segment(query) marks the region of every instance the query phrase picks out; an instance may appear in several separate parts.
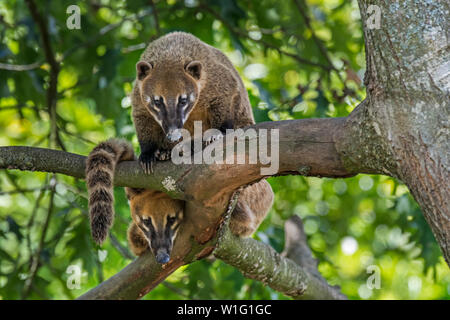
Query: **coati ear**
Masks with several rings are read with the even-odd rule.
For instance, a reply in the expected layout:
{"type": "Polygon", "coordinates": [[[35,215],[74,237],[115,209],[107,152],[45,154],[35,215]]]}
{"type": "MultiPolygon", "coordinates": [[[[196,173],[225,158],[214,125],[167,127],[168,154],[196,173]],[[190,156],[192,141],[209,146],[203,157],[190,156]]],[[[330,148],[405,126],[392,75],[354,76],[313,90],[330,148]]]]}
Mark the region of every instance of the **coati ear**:
{"type": "Polygon", "coordinates": [[[193,61],[189,63],[188,63],[185,67],[186,72],[191,75],[194,79],[199,80],[201,76],[202,65],[200,61],[193,61]]]}
{"type": "Polygon", "coordinates": [[[152,68],[153,70],[153,66],[152,64],[145,61],[139,61],[136,65],[137,77],[139,80],[143,80],[150,72],[152,68]]]}
{"type": "Polygon", "coordinates": [[[126,195],[128,200],[130,200],[135,197],[135,196],[140,194],[145,191],[145,189],[139,188],[132,188],[126,187],[128,188],[125,188],[126,195]]]}

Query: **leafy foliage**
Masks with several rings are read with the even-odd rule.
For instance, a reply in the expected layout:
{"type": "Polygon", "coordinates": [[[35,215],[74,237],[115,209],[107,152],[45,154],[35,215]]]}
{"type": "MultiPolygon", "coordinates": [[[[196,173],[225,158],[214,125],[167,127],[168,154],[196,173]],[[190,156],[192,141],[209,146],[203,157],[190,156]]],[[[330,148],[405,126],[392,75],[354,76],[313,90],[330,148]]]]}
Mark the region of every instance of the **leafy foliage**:
{"type": "MultiPolygon", "coordinates": [[[[147,1],[104,0],[79,2],[82,16],[80,31],[66,28],[67,8],[73,1],[36,1],[38,10],[45,22],[53,53],[59,65],[55,119],[49,112],[48,95],[51,67],[47,61],[42,42],[42,35],[24,0],[5,0],[0,3],[0,63],[4,65],[29,66],[22,72],[0,67],[0,145],[51,146],[86,155],[95,144],[108,137],[121,136],[138,145],[130,116],[129,94],[135,77],[135,65],[144,46],[161,33],[179,30],[190,32],[228,55],[244,79],[257,121],[346,116],[365,97],[361,81],[364,70],[364,45],[357,4],[353,1],[335,0],[278,1],[272,0],[171,0],[147,1]],[[59,139],[50,135],[52,122],[56,123],[59,139]]],[[[274,207],[254,237],[281,251],[284,245],[283,224],[291,215],[303,217],[310,246],[320,261],[319,270],[331,284],[341,286],[343,293],[354,299],[445,299],[450,297],[450,272],[442,258],[435,240],[417,205],[403,184],[388,177],[362,175],[343,180],[296,177],[279,177],[269,179],[277,196],[274,207]],[[381,269],[381,289],[367,289],[367,266],[376,265],[381,269]]],[[[111,237],[101,249],[90,239],[85,183],[65,176],[53,177],[49,174],[12,171],[2,171],[0,178],[0,298],[9,299],[72,299],[116,273],[132,260],[126,242],[126,230],[130,217],[123,190],[116,189],[116,218],[111,237]],[[83,271],[80,289],[68,289],[70,264],[80,266],[83,271]]],[[[260,283],[244,278],[238,271],[218,260],[204,260],[180,269],[144,298],[151,299],[287,299],[260,283]]]]}

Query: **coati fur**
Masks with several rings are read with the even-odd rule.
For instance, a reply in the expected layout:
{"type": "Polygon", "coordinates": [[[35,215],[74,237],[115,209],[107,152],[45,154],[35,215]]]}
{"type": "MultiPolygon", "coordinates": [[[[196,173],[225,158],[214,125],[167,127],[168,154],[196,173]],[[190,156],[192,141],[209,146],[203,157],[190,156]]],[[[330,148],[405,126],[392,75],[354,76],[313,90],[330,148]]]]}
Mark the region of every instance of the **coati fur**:
{"type": "MultiPolygon", "coordinates": [[[[146,173],[152,172],[155,160],[169,160],[171,150],[181,137],[177,129],[185,128],[193,135],[195,121],[202,121],[202,130],[218,129],[225,133],[227,129],[238,129],[255,123],[247,92],[237,71],[227,57],[219,50],[203,42],[191,34],[180,32],[172,32],[151,42],[141,56],[136,66],[137,77],[131,97],[132,105],[132,115],[141,149],[139,160],[146,173]]],[[[230,221],[230,228],[234,234],[244,237],[251,235],[263,220],[273,203],[273,193],[269,184],[264,180],[243,189],[230,221]]]]}
{"type": "MultiPolygon", "coordinates": [[[[184,210],[184,201],[173,199],[163,192],[151,190],[131,188],[126,187],[125,191],[130,204],[132,220],[128,229],[128,237],[129,245],[133,253],[138,256],[150,249],[159,263],[168,263],[170,255],[177,232],[183,218],[184,210]]],[[[100,244],[104,242],[113,223],[114,215],[113,177],[116,165],[121,161],[136,160],[132,146],[124,140],[116,139],[111,139],[97,145],[88,156],[86,164],[86,177],[88,193],[89,212],[92,236],[96,243],[100,244]]]]}

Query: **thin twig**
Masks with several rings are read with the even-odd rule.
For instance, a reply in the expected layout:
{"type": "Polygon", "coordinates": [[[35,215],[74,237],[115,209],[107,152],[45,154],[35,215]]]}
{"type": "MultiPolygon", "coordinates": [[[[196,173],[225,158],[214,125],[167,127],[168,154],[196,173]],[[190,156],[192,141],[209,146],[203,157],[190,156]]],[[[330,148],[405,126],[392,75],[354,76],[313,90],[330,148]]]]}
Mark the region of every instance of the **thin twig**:
{"type": "Polygon", "coordinates": [[[6,191],[0,191],[0,196],[3,195],[11,195],[21,193],[27,193],[37,191],[41,191],[46,190],[50,187],[46,186],[42,186],[44,187],[31,188],[21,189],[17,189],[6,191]]]}
{"type": "Polygon", "coordinates": [[[323,56],[327,61],[333,71],[335,71],[337,76],[344,85],[345,87],[345,81],[341,76],[338,69],[335,67],[328,53],[328,51],[325,47],[323,43],[317,36],[312,26],[311,20],[306,11],[307,7],[303,0],[293,0],[295,4],[305,23],[306,27],[310,30],[313,41],[315,42],[319,50],[323,56]]]}
{"type": "Polygon", "coordinates": [[[248,39],[254,42],[262,44],[264,47],[273,49],[282,55],[284,55],[295,59],[298,63],[305,64],[321,68],[329,72],[332,68],[328,66],[305,59],[296,54],[288,52],[275,45],[272,44],[262,39],[256,40],[250,37],[247,32],[243,32],[233,26],[225,19],[218,13],[210,7],[204,3],[203,3],[198,6],[198,8],[212,15],[218,20],[228,29],[234,34],[241,37],[248,39]]]}
{"type": "Polygon", "coordinates": [[[161,34],[161,29],[159,20],[158,13],[156,6],[153,0],[149,0],[150,4],[150,5],[152,9],[154,20],[156,32],[156,36],[159,37],[161,34]]]}
{"type": "MultiPolygon", "coordinates": [[[[45,191],[49,189],[48,185],[44,186],[46,187],[41,188],[41,190],[36,200],[29,220],[27,224],[27,232],[26,236],[27,246],[30,253],[30,260],[32,256],[31,239],[31,230],[33,226],[37,212],[40,206],[40,203],[45,194],[45,191]]],[[[46,175],[46,180],[48,176],[49,175],[46,175]]]]}
{"type": "Polygon", "coordinates": [[[60,64],[56,59],[52,49],[50,37],[46,22],[39,12],[34,0],[26,0],[29,9],[34,21],[37,25],[39,29],[45,57],[50,66],[50,79],[46,94],[47,102],[47,108],[50,118],[50,147],[52,142],[64,149],[65,149],[57,131],[56,120],[57,87],[58,76],[60,69],[60,64]]]}
{"type": "Polygon", "coordinates": [[[42,229],[42,230],[37,249],[32,260],[32,264],[30,268],[30,276],[26,279],[23,290],[22,299],[26,299],[30,293],[35,278],[39,268],[40,262],[40,256],[43,249],[44,244],[51,218],[53,213],[54,203],[55,187],[56,175],[52,175],[52,177],[50,180],[50,187],[51,185],[49,204],[47,212],[42,229]]]}
{"type": "Polygon", "coordinates": [[[0,63],[0,69],[4,70],[15,71],[27,71],[32,70],[38,68],[43,64],[42,61],[38,61],[33,63],[24,65],[16,65],[12,64],[0,63]]]}

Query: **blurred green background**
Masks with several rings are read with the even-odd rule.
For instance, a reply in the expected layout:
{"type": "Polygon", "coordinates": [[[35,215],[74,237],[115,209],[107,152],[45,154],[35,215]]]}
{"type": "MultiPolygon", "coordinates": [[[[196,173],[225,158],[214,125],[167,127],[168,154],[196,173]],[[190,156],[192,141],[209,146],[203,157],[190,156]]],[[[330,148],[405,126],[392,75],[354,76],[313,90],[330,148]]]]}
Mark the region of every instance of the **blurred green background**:
{"type": "MultiPolygon", "coordinates": [[[[221,50],[231,59],[243,78],[258,122],[291,119],[347,116],[364,97],[364,42],[357,1],[333,0],[211,0],[62,1],[36,0],[37,8],[42,17],[56,62],[59,66],[55,113],[49,112],[47,91],[50,85],[50,66],[44,53],[41,31],[24,0],[1,0],[0,8],[0,145],[12,146],[21,145],[56,148],[85,155],[99,142],[110,137],[123,136],[138,146],[131,119],[129,97],[135,76],[135,65],[146,43],[167,32],[178,30],[187,31],[221,50]],[[81,8],[81,30],[70,30],[66,27],[67,7],[74,4],[81,8]],[[9,65],[21,65],[25,71],[13,71],[9,65]],[[51,123],[57,130],[58,136],[51,135],[51,123]]],[[[269,179],[276,195],[274,207],[254,237],[282,251],[284,244],[283,223],[294,214],[303,218],[310,247],[320,261],[319,270],[331,285],[339,285],[350,299],[448,299],[450,295],[450,271],[443,259],[434,238],[417,205],[404,185],[391,177],[361,175],[348,179],[325,179],[290,176],[269,179]],[[369,266],[377,266],[381,272],[381,287],[370,290],[366,284],[369,266]]],[[[117,215],[110,240],[100,250],[90,238],[85,185],[83,181],[61,175],[15,171],[0,171],[0,299],[73,299],[116,273],[133,259],[127,247],[126,230],[130,216],[124,192],[120,187],[115,190],[117,215]],[[71,264],[82,269],[80,289],[69,289],[71,264]]],[[[220,261],[203,260],[181,268],[144,298],[149,299],[288,299],[258,282],[246,279],[236,270],[220,261]]]]}

